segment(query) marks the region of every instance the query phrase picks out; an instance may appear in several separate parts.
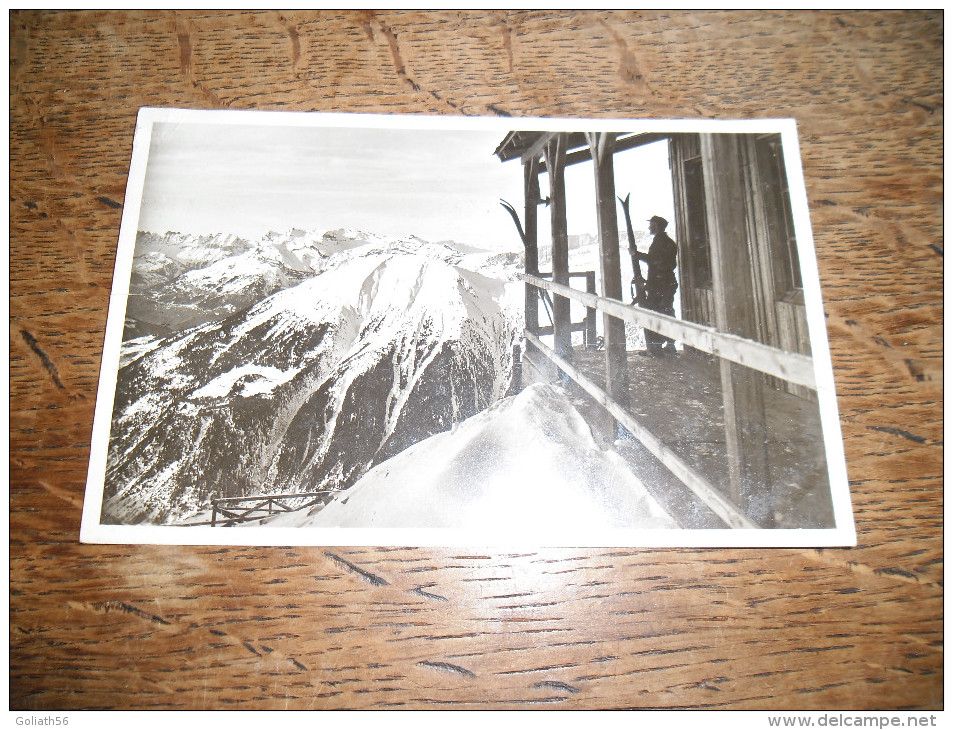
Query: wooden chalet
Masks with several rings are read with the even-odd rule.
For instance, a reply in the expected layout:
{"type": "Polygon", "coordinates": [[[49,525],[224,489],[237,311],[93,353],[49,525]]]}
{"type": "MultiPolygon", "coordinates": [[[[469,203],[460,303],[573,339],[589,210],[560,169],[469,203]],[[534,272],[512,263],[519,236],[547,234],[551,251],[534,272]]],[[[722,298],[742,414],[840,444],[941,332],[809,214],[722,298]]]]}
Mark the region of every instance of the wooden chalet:
{"type": "Polygon", "coordinates": [[[723,524],[733,527],[830,527],[833,519],[793,219],[779,134],[688,134],[512,131],[494,151],[502,162],[520,160],[524,170],[523,239],[525,252],[526,320],[523,383],[557,376],[572,381],[596,401],[616,426],[620,425],[723,524]],[[667,139],[675,212],[673,237],[677,240],[680,317],[675,318],[627,303],[628,282],[622,282],[620,231],[613,160],[616,153],[667,139]],[[589,272],[587,292],[569,284],[588,272],[570,272],[566,213],[565,168],[582,162],[593,165],[599,241],[598,277],[589,272]],[[692,447],[683,434],[666,437],[666,423],[682,409],[682,394],[669,391],[707,377],[714,383],[715,398],[699,408],[707,414],[692,447]],[[682,348],[678,357],[661,359],[637,357],[626,351],[626,322],[675,338],[682,348]],[[587,330],[586,342],[591,344],[594,312],[601,312],[604,352],[573,346],[573,331],[587,330]],[[540,205],[548,204],[552,241],[538,241],[540,205]],[[571,322],[570,300],[589,308],[588,324],[571,322]],[[540,272],[540,246],[551,246],[552,272],[540,272]],[[718,455],[705,457],[699,444],[718,440],[718,455]],[[540,199],[540,175],[548,176],[549,197],[540,199]],[[648,402],[659,404],[654,413],[635,413],[648,402]]]}

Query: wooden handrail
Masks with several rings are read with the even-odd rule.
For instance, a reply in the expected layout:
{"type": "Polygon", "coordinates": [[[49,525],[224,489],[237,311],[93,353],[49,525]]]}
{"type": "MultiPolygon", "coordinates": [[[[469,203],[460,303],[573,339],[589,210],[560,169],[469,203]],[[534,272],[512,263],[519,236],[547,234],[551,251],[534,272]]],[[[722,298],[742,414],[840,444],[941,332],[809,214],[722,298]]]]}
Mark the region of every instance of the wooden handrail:
{"type": "Polygon", "coordinates": [[[787,351],[734,335],[720,332],[710,327],[682,320],[640,307],[588,293],[529,274],[521,273],[520,278],[530,285],[574,300],[624,321],[641,326],[669,337],[699,350],[813,390],[817,390],[812,357],[787,351]]]}
{"type": "Polygon", "coordinates": [[[246,501],[270,499],[284,499],[315,496],[321,496],[341,490],[329,490],[331,489],[312,492],[289,493],[283,494],[269,494],[253,495],[241,497],[214,497],[213,499],[218,502],[225,502],[246,501]]]}
{"type": "Polygon", "coordinates": [[[254,495],[239,497],[220,497],[214,496],[210,497],[211,519],[206,523],[189,523],[189,527],[200,524],[214,526],[221,524],[226,526],[252,519],[258,519],[266,515],[250,516],[257,512],[264,512],[267,508],[267,514],[272,515],[276,509],[280,512],[288,512],[315,505],[316,499],[293,509],[283,504],[278,500],[287,499],[323,497],[341,490],[328,490],[312,492],[254,495]],[[225,504],[233,504],[242,502],[253,502],[254,504],[240,513],[233,512],[225,508],[225,504]],[[220,513],[226,518],[221,521],[217,518],[220,513]]]}
{"type": "Polygon", "coordinates": [[[694,493],[721,519],[731,528],[759,529],[758,525],[753,522],[701,475],[611,398],[604,390],[584,376],[581,372],[528,331],[523,332],[526,339],[577,383],[648,449],[667,468],[694,493]]]}
{"type": "MultiPolygon", "coordinates": [[[[596,339],[596,328],[595,309],[587,307],[585,319],[579,323],[570,322],[569,328],[571,332],[582,331],[585,335],[585,342],[587,346],[593,346],[596,339]]],[[[552,299],[546,289],[537,287],[537,293],[542,301],[550,322],[549,326],[538,326],[532,329],[538,335],[554,334],[555,325],[552,299]]],[[[585,271],[569,271],[568,278],[584,278],[586,281],[587,293],[595,293],[596,273],[593,269],[585,271]]],[[[554,276],[552,272],[544,271],[534,275],[544,279],[554,276]]]]}

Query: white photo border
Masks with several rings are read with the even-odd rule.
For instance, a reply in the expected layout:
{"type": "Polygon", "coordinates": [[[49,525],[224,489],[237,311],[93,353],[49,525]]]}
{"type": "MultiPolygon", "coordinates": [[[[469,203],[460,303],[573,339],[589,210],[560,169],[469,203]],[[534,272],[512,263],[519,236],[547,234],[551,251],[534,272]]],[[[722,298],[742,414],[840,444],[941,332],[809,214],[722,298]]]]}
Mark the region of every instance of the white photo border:
{"type": "Polygon", "coordinates": [[[795,119],[703,120],[470,117],[352,114],[313,112],[162,109],[146,107],[138,115],[120,228],[91,443],[91,451],[80,535],[81,542],[103,544],[279,546],[391,546],[521,548],[726,547],[837,547],[857,544],[826,324],[795,119]],[[390,129],[500,131],[501,137],[510,131],[595,131],[643,133],[775,133],[781,136],[800,263],[835,525],[828,529],[709,529],[580,531],[570,535],[529,526],[518,535],[496,534],[491,530],[375,528],[321,528],[166,526],[100,524],[108,448],[126,309],[152,133],[155,124],[175,124],[350,127],[390,129]]]}

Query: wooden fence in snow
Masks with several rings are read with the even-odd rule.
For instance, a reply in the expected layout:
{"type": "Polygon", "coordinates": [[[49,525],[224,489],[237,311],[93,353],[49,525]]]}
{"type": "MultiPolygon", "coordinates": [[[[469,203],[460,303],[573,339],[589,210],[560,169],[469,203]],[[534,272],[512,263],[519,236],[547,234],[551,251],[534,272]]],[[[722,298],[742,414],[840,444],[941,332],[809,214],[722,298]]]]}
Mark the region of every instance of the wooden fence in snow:
{"type": "Polygon", "coordinates": [[[228,526],[258,520],[274,515],[302,510],[324,502],[336,490],[322,490],[322,491],[267,495],[258,495],[242,497],[223,497],[213,496],[210,501],[211,511],[210,522],[188,523],[188,526],[228,526]]]}

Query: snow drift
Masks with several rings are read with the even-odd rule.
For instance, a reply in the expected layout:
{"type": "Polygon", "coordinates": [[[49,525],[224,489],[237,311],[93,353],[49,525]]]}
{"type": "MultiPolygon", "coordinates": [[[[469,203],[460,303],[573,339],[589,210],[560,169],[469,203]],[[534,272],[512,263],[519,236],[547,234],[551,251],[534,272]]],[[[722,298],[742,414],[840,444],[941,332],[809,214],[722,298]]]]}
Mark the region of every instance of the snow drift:
{"type": "Polygon", "coordinates": [[[285,515],[266,523],[275,526],[380,528],[492,528],[518,534],[521,529],[670,529],[678,527],[614,451],[600,449],[588,426],[561,388],[537,384],[440,434],[428,438],[369,471],[356,484],[327,505],[305,513],[285,515]]]}

